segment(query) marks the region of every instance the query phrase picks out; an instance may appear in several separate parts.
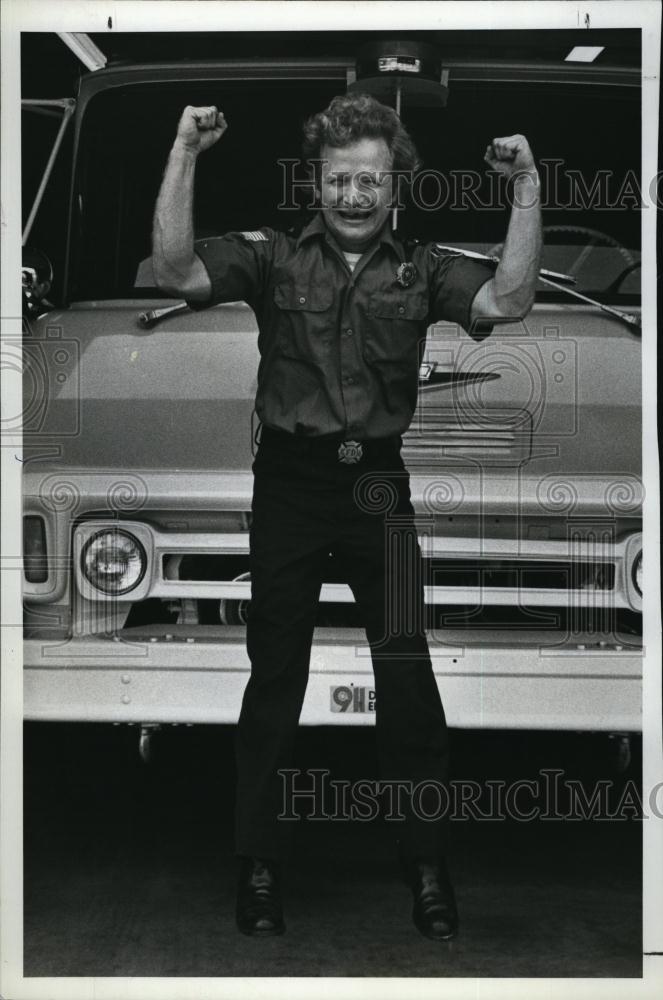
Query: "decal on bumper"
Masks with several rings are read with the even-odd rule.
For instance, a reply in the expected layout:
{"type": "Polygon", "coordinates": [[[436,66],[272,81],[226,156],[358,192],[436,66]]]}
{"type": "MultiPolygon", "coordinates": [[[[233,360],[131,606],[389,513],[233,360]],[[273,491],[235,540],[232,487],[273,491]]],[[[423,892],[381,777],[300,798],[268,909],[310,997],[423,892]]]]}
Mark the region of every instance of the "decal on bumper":
{"type": "Polygon", "coordinates": [[[375,712],[375,690],[364,686],[344,685],[330,686],[330,711],[337,713],[341,712],[370,713],[375,712]]]}

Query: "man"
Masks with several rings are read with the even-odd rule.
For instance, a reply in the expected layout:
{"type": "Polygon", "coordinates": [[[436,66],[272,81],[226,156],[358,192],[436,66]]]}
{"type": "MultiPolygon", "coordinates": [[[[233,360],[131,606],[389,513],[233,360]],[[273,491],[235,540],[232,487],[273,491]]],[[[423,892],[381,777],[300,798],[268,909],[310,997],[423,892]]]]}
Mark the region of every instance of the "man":
{"type": "MultiPolygon", "coordinates": [[[[406,471],[400,456],[401,435],[409,426],[416,403],[419,362],[428,324],[441,319],[455,321],[472,333],[479,317],[494,322],[526,316],[533,302],[541,248],[538,178],[532,154],[523,135],[494,139],[485,153],[487,163],[513,180],[513,205],[501,262],[497,268],[458,255],[438,256],[434,246],[416,246],[410,258],[389,224],[395,177],[416,168],[417,153],[396,112],[364,94],[340,96],[305,125],[305,155],[314,168],[318,212],[298,238],[267,229],[194,242],[192,216],[195,160],[222,137],[228,125],[216,107],[184,109],[154,212],[153,262],[158,286],[198,308],[243,298],[258,318],[260,359],[256,408],[263,429],[254,468],[250,561],[252,594],[246,635],[252,674],[245,690],[237,734],[238,787],[235,848],[241,860],[236,923],[245,934],[279,934],[285,929],[279,887],[280,862],[287,850],[290,825],[277,819],[282,808],[279,770],[288,767],[307,682],[311,643],[321,584],[332,563],[350,584],[365,625],[375,674],[377,743],[382,779],[414,785],[448,781],[448,731],[426,641],[421,562],[406,471]],[[401,544],[385,546],[386,528],[396,525],[401,544]]],[[[457,933],[457,909],[444,859],[446,824],[428,821],[409,803],[398,846],[414,897],[413,920],[422,934],[445,941],[457,933]]]]}

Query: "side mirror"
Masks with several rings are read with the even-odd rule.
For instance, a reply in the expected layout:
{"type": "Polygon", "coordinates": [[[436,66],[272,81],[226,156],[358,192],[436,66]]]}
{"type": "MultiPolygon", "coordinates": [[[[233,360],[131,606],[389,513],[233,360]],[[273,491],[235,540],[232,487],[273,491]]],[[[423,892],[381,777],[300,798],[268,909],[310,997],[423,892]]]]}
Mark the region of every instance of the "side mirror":
{"type": "Polygon", "coordinates": [[[44,252],[38,249],[28,247],[24,247],[22,255],[22,287],[23,309],[28,316],[35,316],[45,308],[52,308],[52,305],[46,298],[53,282],[53,270],[51,262],[44,252]]]}

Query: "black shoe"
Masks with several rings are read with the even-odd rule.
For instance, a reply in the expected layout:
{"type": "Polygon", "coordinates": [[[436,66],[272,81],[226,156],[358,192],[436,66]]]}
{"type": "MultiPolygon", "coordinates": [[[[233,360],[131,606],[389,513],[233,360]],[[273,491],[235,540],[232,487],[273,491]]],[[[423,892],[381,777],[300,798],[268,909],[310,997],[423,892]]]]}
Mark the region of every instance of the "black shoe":
{"type": "Polygon", "coordinates": [[[414,858],[405,861],[404,866],[413,895],[414,902],[412,916],[414,924],[423,935],[431,939],[441,941],[450,940],[455,937],[458,931],[458,916],[454,891],[443,859],[414,858]]]}
{"type": "Polygon", "coordinates": [[[281,934],[285,931],[277,866],[275,862],[269,860],[250,857],[242,858],[238,887],[236,917],[237,926],[242,933],[255,936],[267,936],[281,934]]]}

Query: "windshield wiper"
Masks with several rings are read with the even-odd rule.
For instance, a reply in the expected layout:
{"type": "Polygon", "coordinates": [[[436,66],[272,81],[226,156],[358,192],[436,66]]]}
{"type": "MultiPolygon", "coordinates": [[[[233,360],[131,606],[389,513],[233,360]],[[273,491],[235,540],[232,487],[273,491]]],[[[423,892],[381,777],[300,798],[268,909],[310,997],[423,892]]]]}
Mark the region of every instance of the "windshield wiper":
{"type": "MultiPolygon", "coordinates": [[[[539,272],[539,280],[545,284],[594,306],[616,317],[639,331],[641,330],[641,318],[635,314],[627,313],[601,303],[567,286],[576,284],[576,279],[570,275],[561,274],[541,268],[539,272]]],[[[500,258],[493,255],[488,255],[477,252],[435,244],[436,248],[442,252],[446,251],[472,258],[484,260],[495,265],[499,264],[500,258]]]]}
{"type": "Polygon", "coordinates": [[[541,272],[538,279],[545,284],[594,306],[620,319],[640,331],[641,329],[641,320],[638,315],[624,312],[615,308],[601,303],[573,289],[564,286],[541,276],[541,272]]]}
{"type": "Polygon", "coordinates": [[[186,302],[182,302],[166,307],[154,309],[140,313],[138,317],[138,322],[143,329],[150,329],[157,325],[160,321],[170,316],[179,314],[187,311],[189,307],[186,302]]]}

